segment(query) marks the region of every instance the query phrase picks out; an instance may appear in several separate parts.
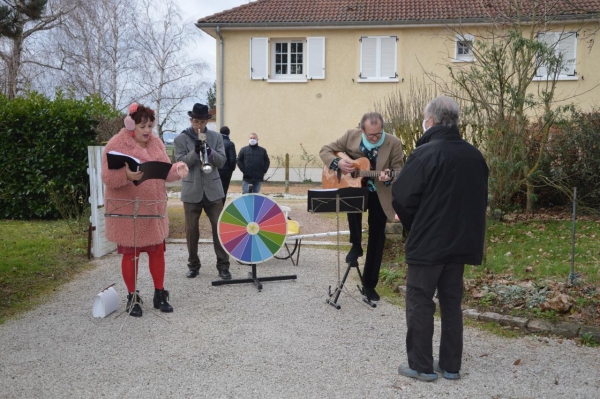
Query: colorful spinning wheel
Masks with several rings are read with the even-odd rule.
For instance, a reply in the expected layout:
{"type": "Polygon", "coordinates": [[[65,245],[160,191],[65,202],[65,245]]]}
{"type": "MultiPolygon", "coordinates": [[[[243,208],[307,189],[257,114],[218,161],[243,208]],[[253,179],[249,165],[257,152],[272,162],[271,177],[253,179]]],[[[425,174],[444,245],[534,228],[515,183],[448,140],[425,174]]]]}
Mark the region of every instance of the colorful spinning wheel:
{"type": "Polygon", "coordinates": [[[267,197],[259,194],[246,194],[234,200],[223,209],[218,222],[218,236],[223,247],[233,258],[243,263],[254,264],[267,261],[277,253],[285,243],[287,228],[286,218],[283,212],[276,203],[267,197]]]}

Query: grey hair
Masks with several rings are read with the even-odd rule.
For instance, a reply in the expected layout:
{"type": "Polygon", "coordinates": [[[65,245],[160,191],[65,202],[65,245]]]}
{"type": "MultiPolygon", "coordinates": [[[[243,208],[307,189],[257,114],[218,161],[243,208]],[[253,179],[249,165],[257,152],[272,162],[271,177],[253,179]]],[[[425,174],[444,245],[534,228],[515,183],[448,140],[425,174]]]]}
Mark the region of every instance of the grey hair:
{"type": "Polygon", "coordinates": [[[454,125],[458,125],[460,114],[459,105],[452,98],[445,96],[440,96],[433,99],[425,108],[424,112],[425,118],[433,117],[435,125],[443,125],[447,127],[450,127],[454,125]]]}
{"type": "Polygon", "coordinates": [[[370,112],[364,114],[360,122],[360,129],[364,130],[365,122],[368,120],[372,126],[378,123],[379,123],[383,129],[384,123],[382,115],[376,112],[370,112]]]}

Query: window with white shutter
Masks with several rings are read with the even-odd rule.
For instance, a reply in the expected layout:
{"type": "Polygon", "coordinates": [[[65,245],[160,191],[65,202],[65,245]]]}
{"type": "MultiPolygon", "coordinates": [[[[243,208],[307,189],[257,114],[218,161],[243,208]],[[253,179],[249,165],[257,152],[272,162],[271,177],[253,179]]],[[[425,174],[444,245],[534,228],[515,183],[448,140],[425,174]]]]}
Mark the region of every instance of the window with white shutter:
{"type": "Polygon", "coordinates": [[[250,43],[250,78],[256,80],[264,80],[268,79],[268,59],[269,51],[268,38],[251,38],[250,43]]]}
{"type": "Polygon", "coordinates": [[[536,71],[536,80],[560,79],[562,80],[577,79],[576,66],[577,33],[573,32],[542,32],[537,35],[538,41],[545,43],[549,48],[553,49],[556,56],[562,56],[561,68],[560,71],[553,70],[547,65],[541,64],[536,71]]]}
{"type": "Polygon", "coordinates": [[[305,82],[316,79],[325,79],[325,37],[308,37],[291,39],[277,38],[251,38],[250,45],[250,78],[256,80],[266,80],[270,82],[305,82]]]}
{"type": "Polygon", "coordinates": [[[359,82],[398,82],[397,65],[397,44],[398,38],[395,36],[368,36],[360,38],[360,65],[359,82]]]}

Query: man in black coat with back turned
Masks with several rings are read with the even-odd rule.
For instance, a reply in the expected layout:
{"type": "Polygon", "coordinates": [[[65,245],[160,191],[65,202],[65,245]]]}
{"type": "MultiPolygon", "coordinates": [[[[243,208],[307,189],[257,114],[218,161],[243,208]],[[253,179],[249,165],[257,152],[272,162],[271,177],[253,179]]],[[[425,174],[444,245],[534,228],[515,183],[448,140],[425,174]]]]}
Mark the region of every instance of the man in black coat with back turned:
{"type": "Polygon", "coordinates": [[[235,145],[230,139],[230,130],[227,126],[223,126],[220,130],[223,140],[224,147],[227,160],[226,159],[225,163],[222,168],[217,169],[220,175],[224,193],[223,204],[225,203],[232,175],[236,168],[236,150],[235,145]]]}
{"type": "Polygon", "coordinates": [[[480,151],[460,137],[458,126],[460,112],[458,104],[452,98],[441,96],[432,100],[425,108],[424,132],[392,187],[393,206],[405,229],[409,231],[405,246],[406,261],[408,265],[406,299],[407,336],[406,341],[408,365],[399,365],[399,374],[425,381],[437,380],[437,370],[445,379],[459,380],[463,347],[463,324],[461,307],[464,265],[480,265],[483,257],[488,189],[488,167],[480,151]],[[441,313],[441,337],[438,361],[434,361],[432,345],[435,305],[432,299],[437,288],[441,313]]]}

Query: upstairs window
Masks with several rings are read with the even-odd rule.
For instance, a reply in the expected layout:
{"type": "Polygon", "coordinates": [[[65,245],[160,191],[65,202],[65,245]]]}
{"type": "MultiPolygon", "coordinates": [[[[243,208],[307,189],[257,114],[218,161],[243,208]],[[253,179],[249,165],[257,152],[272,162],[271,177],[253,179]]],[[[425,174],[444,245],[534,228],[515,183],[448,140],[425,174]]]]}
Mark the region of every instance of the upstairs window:
{"type": "Polygon", "coordinates": [[[360,38],[360,65],[359,82],[398,82],[397,65],[397,44],[398,40],[397,36],[365,36],[360,38]]]}
{"type": "Polygon", "coordinates": [[[254,80],[266,80],[270,82],[305,82],[309,80],[325,78],[325,37],[308,37],[303,39],[257,38],[251,38],[250,45],[250,77],[254,80]]]}
{"type": "Polygon", "coordinates": [[[577,32],[542,32],[537,35],[538,41],[545,43],[552,49],[557,57],[562,55],[562,65],[560,71],[554,70],[546,64],[541,64],[536,71],[536,80],[559,79],[576,79],[576,60],[577,32]]]}
{"type": "Polygon", "coordinates": [[[474,60],[473,45],[474,47],[474,36],[467,34],[462,35],[457,35],[455,38],[455,49],[454,62],[473,62],[474,60]]]}

